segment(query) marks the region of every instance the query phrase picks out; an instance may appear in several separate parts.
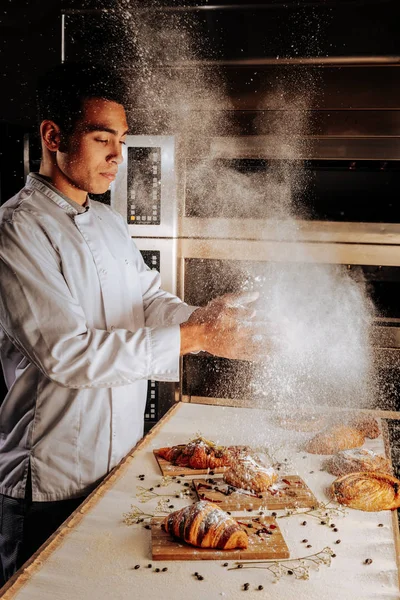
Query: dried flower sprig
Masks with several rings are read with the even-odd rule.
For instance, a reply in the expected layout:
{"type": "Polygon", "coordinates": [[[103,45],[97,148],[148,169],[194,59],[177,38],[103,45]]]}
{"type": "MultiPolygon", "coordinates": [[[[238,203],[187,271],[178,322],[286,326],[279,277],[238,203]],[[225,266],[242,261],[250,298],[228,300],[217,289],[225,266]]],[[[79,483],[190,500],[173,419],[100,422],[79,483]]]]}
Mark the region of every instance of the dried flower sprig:
{"type": "Polygon", "coordinates": [[[287,575],[293,576],[297,579],[301,579],[308,580],[310,576],[310,570],[313,566],[317,571],[322,565],[330,566],[332,559],[335,555],[331,548],[325,547],[324,549],[316,553],[302,557],[290,559],[274,560],[267,560],[239,562],[234,563],[236,566],[227,570],[246,569],[265,569],[270,571],[275,577],[275,582],[280,580],[282,576],[287,575]]]}
{"type": "Polygon", "coordinates": [[[164,516],[173,511],[170,509],[166,500],[164,499],[160,499],[153,513],[146,513],[138,507],[134,505],[131,505],[131,510],[123,514],[123,522],[128,526],[145,522],[154,517],[159,516],[164,516]]]}
{"type": "Polygon", "coordinates": [[[190,497],[192,493],[191,489],[187,487],[183,487],[180,492],[173,492],[168,494],[164,493],[159,493],[155,491],[153,487],[149,488],[145,488],[141,486],[138,486],[136,496],[141,503],[145,503],[158,497],[159,498],[163,497],[168,498],[172,498],[173,496],[181,498],[185,498],[190,497]]]}
{"type": "Polygon", "coordinates": [[[317,507],[315,507],[305,510],[301,507],[297,508],[286,509],[286,513],[283,515],[277,516],[278,519],[297,515],[302,516],[309,516],[318,519],[323,525],[330,526],[332,518],[333,519],[340,516],[343,517],[348,513],[345,509],[339,505],[333,506],[331,502],[325,503],[320,502],[317,507]]]}

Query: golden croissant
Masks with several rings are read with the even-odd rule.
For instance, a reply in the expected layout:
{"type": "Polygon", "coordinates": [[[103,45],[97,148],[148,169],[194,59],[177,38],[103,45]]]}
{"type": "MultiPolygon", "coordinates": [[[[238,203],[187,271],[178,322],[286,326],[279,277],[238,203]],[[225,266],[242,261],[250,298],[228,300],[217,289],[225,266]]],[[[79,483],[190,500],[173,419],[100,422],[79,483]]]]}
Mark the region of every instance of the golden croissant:
{"type": "Polygon", "coordinates": [[[208,548],[229,549],[240,548],[245,549],[248,545],[248,537],[246,533],[235,520],[213,503],[204,501],[203,500],[172,513],[167,516],[163,523],[163,528],[172,535],[196,547],[208,548]]]}
{"type": "Polygon", "coordinates": [[[330,473],[337,476],[341,476],[350,473],[364,471],[382,472],[391,473],[391,466],[389,461],[383,456],[377,454],[370,450],[359,448],[339,452],[325,461],[324,468],[330,473]]]}
{"type": "Polygon", "coordinates": [[[310,453],[323,455],[334,454],[343,450],[360,447],[364,444],[365,438],[363,434],[356,428],[343,425],[337,425],[326,429],[317,434],[305,444],[305,450],[310,453]]]}
{"type": "Polygon", "coordinates": [[[229,465],[234,448],[218,447],[203,438],[198,438],[185,445],[179,445],[171,447],[167,447],[157,450],[157,455],[167,460],[173,464],[178,466],[187,467],[195,469],[213,469],[229,465]]]}
{"type": "Polygon", "coordinates": [[[400,481],[394,477],[385,473],[375,472],[355,472],[343,476],[335,480],[331,487],[332,494],[336,501],[340,503],[355,509],[374,512],[384,510],[392,510],[400,507],[400,481]]]}
{"type": "Polygon", "coordinates": [[[234,487],[257,492],[264,492],[278,479],[278,475],[272,467],[268,467],[262,464],[250,455],[246,453],[237,456],[227,471],[225,471],[223,478],[225,482],[234,487]]]}

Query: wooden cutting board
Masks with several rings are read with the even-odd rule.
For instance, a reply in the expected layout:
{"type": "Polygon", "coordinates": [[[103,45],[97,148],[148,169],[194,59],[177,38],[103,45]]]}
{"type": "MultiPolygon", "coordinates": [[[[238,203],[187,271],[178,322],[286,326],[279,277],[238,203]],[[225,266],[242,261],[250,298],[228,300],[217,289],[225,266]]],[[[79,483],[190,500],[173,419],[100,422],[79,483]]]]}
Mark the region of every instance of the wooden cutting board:
{"type": "Polygon", "coordinates": [[[318,501],[312,492],[302,479],[296,475],[290,475],[279,479],[278,483],[286,486],[278,490],[276,495],[269,491],[264,492],[258,496],[254,494],[250,495],[244,491],[239,490],[227,495],[218,490],[226,490],[228,487],[222,478],[200,479],[193,480],[193,486],[198,496],[199,500],[207,500],[216,503],[221,510],[230,511],[235,511],[264,508],[271,510],[275,510],[298,507],[305,508],[312,508],[318,506],[318,501]]]}
{"type": "Polygon", "coordinates": [[[152,560],[159,560],[245,560],[281,559],[290,557],[289,550],[275,519],[271,517],[245,517],[237,519],[249,536],[249,544],[247,549],[226,550],[199,548],[190,545],[178,539],[174,538],[161,527],[164,518],[153,518],[151,522],[152,540],[152,560]],[[268,529],[272,534],[261,533],[258,536],[255,532],[264,528],[268,529]]]}
{"type": "Polygon", "coordinates": [[[216,468],[211,471],[208,469],[194,469],[186,467],[182,467],[174,465],[157,455],[157,450],[153,450],[154,455],[157,461],[163,476],[176,476],[180,477],[193,476],[204,474],[219,474],[223,473],[229,467],[224,467],[216,468]]]}

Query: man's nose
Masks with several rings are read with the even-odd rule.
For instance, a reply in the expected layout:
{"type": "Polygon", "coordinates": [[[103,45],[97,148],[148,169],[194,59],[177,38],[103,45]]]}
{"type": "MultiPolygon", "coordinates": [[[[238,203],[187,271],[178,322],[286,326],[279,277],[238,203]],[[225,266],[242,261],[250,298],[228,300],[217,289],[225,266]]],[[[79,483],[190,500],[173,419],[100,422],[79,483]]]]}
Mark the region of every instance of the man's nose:
{"type": "Polygon", "coordinates": [[[120,165],[123,161],[122,146],[123,145],[118,142],[114,146],[112,154],[109,155],[108,159],[120,165]]]}

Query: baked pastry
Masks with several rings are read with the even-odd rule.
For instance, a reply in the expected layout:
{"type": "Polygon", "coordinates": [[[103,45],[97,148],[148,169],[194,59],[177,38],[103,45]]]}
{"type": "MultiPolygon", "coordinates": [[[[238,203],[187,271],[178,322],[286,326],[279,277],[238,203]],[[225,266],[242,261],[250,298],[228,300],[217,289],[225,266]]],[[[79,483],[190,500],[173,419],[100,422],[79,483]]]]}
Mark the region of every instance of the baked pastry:
{"type": "Polygon", "coordinates": [[[310,440],[306,443],[305,448],[306,451],[313,454],[320,454],[324,455],[333,454],[343,450],[361,447],[364,443],[365,439],[363,434],[357,429],[353,427],[342,425],[335,425],[324,430],[317,434],[310,440]]]}
{"type": "Polygon", "coordinates": [[[340,476],[353,472],[368,471],[376,471],[390,473],[391,471],[391,466],[389,461],[383,456],[377,454],[370,450],[357,448],[358,449],[353,449],[342,451],[334,455],[325,461],[324,468],[333,475],[340,476]]]}
{"type": "Polygon", "coordinates": [[[157,455],[167,460],[173,464],[178,466],[187,467],[195,469],[213,469],[229,465],[233,455],[237,449],[214,445],[213,443],[200,437],[192,441],[185,445],[179,445],[171,447],[167,447],[157,450],[157,455]]]}
{"type": "Polygon", "coordinates": [[[362,432],[364,436],[368,438],[373,439],[377,438],[380,434],[380,428],[378,422],[372,415],[364,414],[359,414],[352,417],[349,425],[358,429],[362,432]]]}
{"type": "Polygon", "coordinates": [[[264,492],[279,478],[273,467],[268,467],[259,462],[249,454],[245,453],[237,456],[228,470],[224,473],[223,478],[226,483],[234,487],[257,492],[264,492]]]}
{"type": "Polygon", "coordinates": [[[235,520],[213,503],[204,501],[203,500],[172,513],[165,518],[163,525],[165,531],[180,539],[194,546],[205,548],[231,549],[238,548],[247,548],[248,544],[248,537],[245,532],[235,520]]]}
{"type": "Polygon", "coordinates": [[[355,472],[343,476],[335,480],[330,488],[333,496],[337,502],[355,509],[374,512],[384,510],[392,510],[400,507],[400,480],[388,474],[377,472],[355,472]]]}

